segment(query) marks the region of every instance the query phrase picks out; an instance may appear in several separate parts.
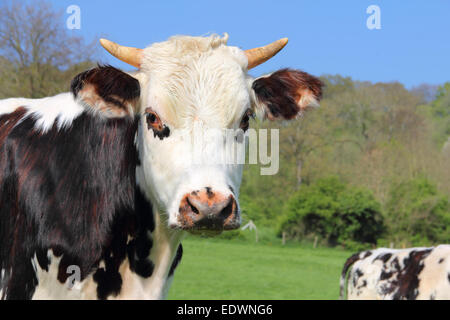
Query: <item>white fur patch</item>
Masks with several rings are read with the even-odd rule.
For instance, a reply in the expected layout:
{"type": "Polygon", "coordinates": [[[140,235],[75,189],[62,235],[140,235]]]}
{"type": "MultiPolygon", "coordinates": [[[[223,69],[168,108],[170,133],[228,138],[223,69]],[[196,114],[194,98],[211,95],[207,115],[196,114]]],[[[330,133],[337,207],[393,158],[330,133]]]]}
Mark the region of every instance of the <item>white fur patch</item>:
{"type": "Polygon", "coordinates": [[[36,120],[35,128],[39,131],[46,132],[51,129],[56,120],[58,129],[66,128],[70,126],[75,118],[76,118],[85,110],[82,105],[76,103],[71,93],[67,92],[52,97],[48,97],[40,99],[13,98],[2,100],[0,100],[0,115],[13,112],[20,107],[24,107],[28,110],[23,118],[31,117],[36,120]]]}
{"type": "Polygon", "coordinates": [[[301,97],[297,103],[299,106],[301,110],[308,108],[319,107],[319,102],[311,91],[307,90],[302,90],[302,92],[301,97]]]}
{"type": "Polygon", "coordinates": [[[0,274],[0,299],[2,298],[3,292],[3,287],[4,283],[3,282],[5,275],[5,270],[3,269],[1,269],[0,274]]]}
{"type": "Polygon", "coordinates": [[[78,283],[71,289],[67,283],[62,283],[57,280],[59,265],[61,258],[53,256],[52,251],[48,249],[47,255],[49,259],[50,263],[48,270],[48,272],[42,269],[39,264],[35,255],[31,261],[37,277],[38,283],[32,298],[34,300],[43,300],[56,299],[71,300],[82,298],[81,291],[82,284],[78,283]]]}

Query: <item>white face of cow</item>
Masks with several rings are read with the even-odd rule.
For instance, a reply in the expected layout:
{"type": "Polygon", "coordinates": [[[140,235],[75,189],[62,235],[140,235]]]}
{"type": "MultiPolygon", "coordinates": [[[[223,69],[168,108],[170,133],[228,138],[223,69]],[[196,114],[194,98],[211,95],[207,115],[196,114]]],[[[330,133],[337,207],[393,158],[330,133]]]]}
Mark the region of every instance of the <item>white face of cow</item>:
{"type": "Polygon", "coordinates": [[[283,70],[258,79],[253,79],[247,75],[248,58],[245,52],[236,47],[226,46],[227,37],[185,37],[179,36],[162,43],[155,44],[143,50],[140,59],[140,71],[134,76],[140,80],[141,90],[140,123],[137,142],[141,163],[137,173],[138,182],[154,203],[171,228],[190,230],[224,230],[237,228],[240,224],[238,197],[242,176],[242,164],[227,162],[216,156],[226,154],[228,150],[234,150],[241,139],[229,138],[230,133],[239,135],[239,129],[246,131],[250,115],[254,113],[270,119],[290,119],[296,117],[303,109],[316,104],[321,94],[321,84],[319,80],[303,72],[292,70],[283,70]]]}

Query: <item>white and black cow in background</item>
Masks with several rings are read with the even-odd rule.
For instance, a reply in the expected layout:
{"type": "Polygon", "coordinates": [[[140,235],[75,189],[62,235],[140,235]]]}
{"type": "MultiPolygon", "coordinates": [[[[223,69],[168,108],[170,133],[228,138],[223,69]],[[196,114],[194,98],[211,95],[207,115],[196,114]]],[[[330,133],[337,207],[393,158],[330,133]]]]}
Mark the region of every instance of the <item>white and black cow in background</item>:
{"type": "Polygon", "coordinates": [[[346,262],[342,271],[340,287],[340,298],[344,298],[347,290],[347,299],[392,300],[450,300],[450,245],[440,245],[436,247],[424,248],[392,249],[382,248],[358,253],[350,257],[346,262]],[[347,272],[350,267],[347,286],[346,281],[347,272]]]}
{"type": "MultiPolygon", "coordinates": [[[[321,96],[322,83],[316,78],[304,72],[286,69],[255,79],[246,74],[249,69],[267,60],[284,47],[288,39],[282,39],[267,46],[246,51],[226,45],[227,39],[213,35],[209,37],[176,36],[142,50],[120,46],[104,39],[101,44],[117,57],[140,69],[131,76],[109,66],[100,66],[80,74],[72,81],[71,92],[43,99],[9,99],[0,101],[0,292],[2,299],[160,299],[166,296],[175,269],[182,256],[181,240],[186,231],[208,230],[214,232],[237,228],[240,224],[238,196],[242,175],[242,164],[192,164],[194,134],[213,128],[247,130],[249,118],[253,113],[270,120],[295,118],[310,106],[316,106],[321,96]],[[66,283],[77,265],[81,271],[81,280],[71,289],[66,283]]],[[[224,147],[224,139],[205,140],[201,150],[216,152],[224,147]]]]}

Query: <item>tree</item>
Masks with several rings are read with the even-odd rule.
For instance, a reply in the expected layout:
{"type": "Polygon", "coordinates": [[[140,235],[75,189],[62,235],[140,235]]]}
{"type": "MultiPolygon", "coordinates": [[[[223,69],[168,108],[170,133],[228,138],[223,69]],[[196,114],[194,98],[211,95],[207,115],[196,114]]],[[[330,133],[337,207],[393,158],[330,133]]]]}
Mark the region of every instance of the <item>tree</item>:
{"type": "Polygon", "coordinates": [[[429,103],[435,99],[437,93],[438,87],[437,85],[432,85],[424,83],[419,85],[412,88],[411,91],[413,93],[420,97],[421,97],[423,103],[429,103]]]}
{"type": "Polygon", "coordinates": [[[450,135],[450,82],[448,82],[443,85],[439,87],[435,100],[431,104],[432,113],[434,118],[439,126],[439,131],[441,143],[445,143],[450,135]]]}
{"type": "Polygon", "coordinates": [[[386,216],[389,227],[390,240],[397,241],[406,241],[414,245],[446,243],[450,241],[450,204],[448,196],[440,193],[435,185],[425,178],[421,177],[397,184],[393,184],[390,194],[390,198],[387,205],[386,216]]]}
{"type": "Polygon", "coordinates": [[[83,38],[75,36],[67,30],[63,19],[62,12],[55,11],[49,3],[41,1],[29,4],[13,1],[1,6],[0,25],[0,79],[2,85],[0,89],[0,97],[17,96],[36,98],[50,95],[67,90],[71,78],[78,72],[87,68],[92,65],[94,50],[94,44],[85,44],[83,38]]]}
{"type": "Polygon", "coordinates": [[[371,192],[365,189],[350,186],[345,184],[336,177],[318,179],[314,184],[303,187],[290,198],[285,208],[279,233],[286,232],[290,238],[303,239],[318,236],[331,245],[342,244],[347,245],[356,243],[375,244],[384,230],[380,204],[376,201],[371,192]]]}

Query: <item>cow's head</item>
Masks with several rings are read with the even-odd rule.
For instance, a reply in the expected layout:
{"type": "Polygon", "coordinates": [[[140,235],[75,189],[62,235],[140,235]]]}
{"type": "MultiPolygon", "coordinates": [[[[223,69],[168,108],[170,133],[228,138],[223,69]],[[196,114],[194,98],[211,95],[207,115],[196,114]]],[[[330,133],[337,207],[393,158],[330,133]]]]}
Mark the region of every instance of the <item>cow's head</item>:
{"type": "Polygon", "coordinates": [[[208,160],[216,154],[221,153],[233,139],[224,139],[226,129],[247,130],[250,116],[254,114],[270,120],[292,120],[309,107],[318,105],[322,84],[317,78],[301,71],[285,69],[255,79],[247,74],[248,70],[268,60],[285,46],[287,39],[281,39],[267,46],[244,51],[236,47],[226,46],[227,36],[223,38],[214,35],[209,37],[174,36],[165,42],[153,44],[145,49],[124,47],[102,38],[101,43],[112,55],[140,69],[132,75],[139,80],[141,87],[141,103],[138,113],[141,117],[137,138],[137,142],[141,163],[137,173],[138,184],[151,199],[171,228],[190,230],[224,230],[237,228],[240,224],[240,215],[238,195],[242,177],[242,164],[227,164],[208,160]]]}

